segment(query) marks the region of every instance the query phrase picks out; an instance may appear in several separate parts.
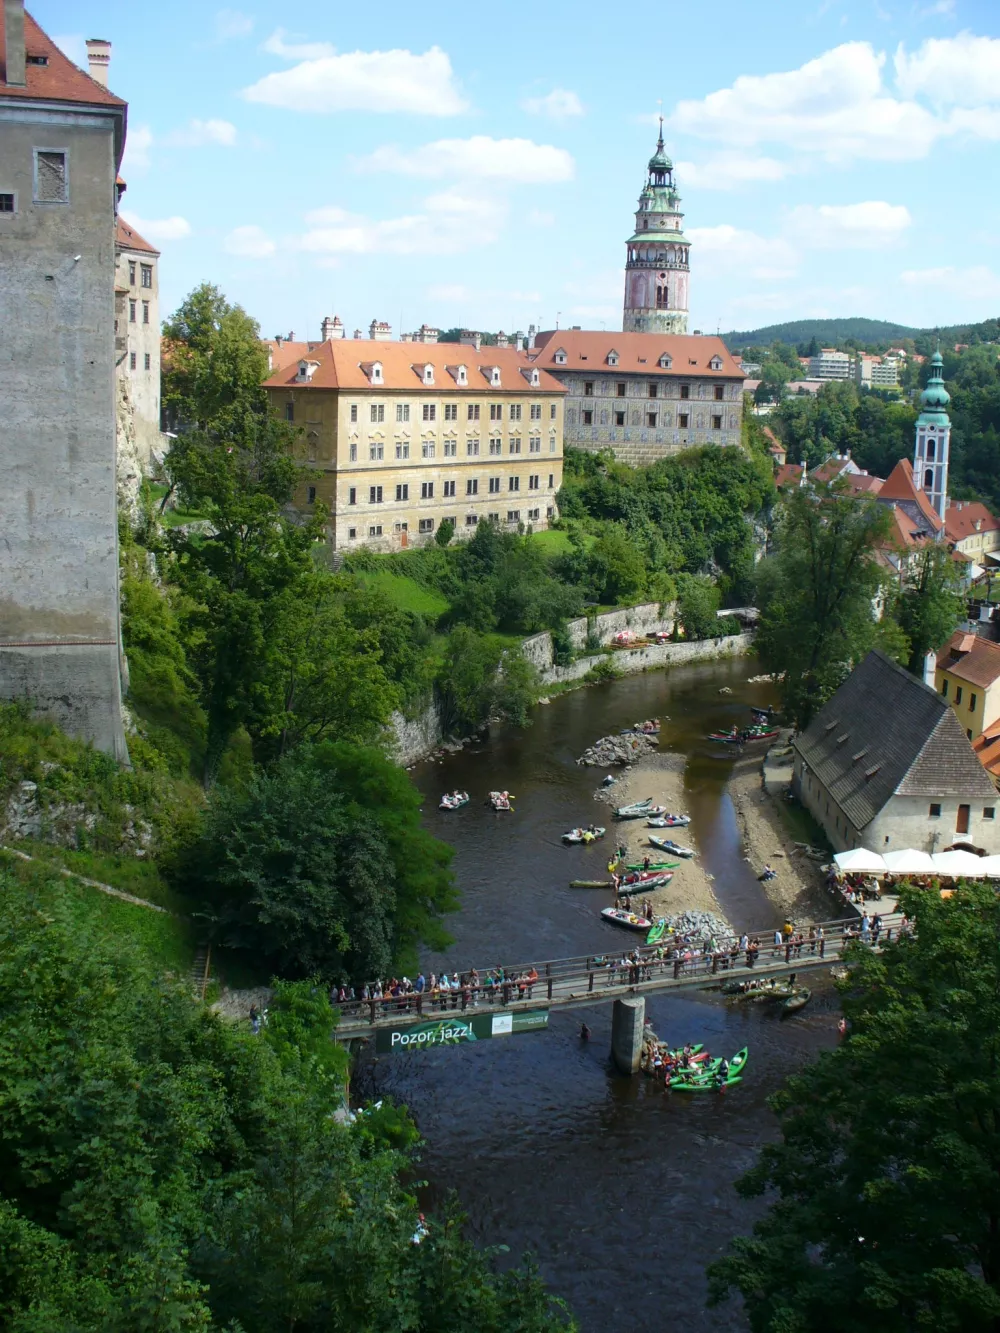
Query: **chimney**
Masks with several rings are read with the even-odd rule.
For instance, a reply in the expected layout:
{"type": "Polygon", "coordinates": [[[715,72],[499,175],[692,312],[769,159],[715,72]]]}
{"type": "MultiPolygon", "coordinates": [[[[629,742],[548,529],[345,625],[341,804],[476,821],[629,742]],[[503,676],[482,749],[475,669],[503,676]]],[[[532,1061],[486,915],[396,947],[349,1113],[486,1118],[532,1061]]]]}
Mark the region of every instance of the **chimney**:
{"type": "Polygon", "coordinates": [[[26,73],[23,0],[4,0],[5,58],[5,81],[7,86],[26,87],[26,73]]]}
{"type": "Polygon", "coordinates": [[[932,689],[936,691],[936,656],[934,652],[929,651],[925,654],[923,668],[923,677],[924,683],[932,689]]]}
{"type": "Polygon", "coordinates": [[[321,321],[321,341],[325,342],[333,340],[333,321],[332,317],[328,316],[321,321]]]}
{"type": "Polygon", "coordinates": [[[86,43],[89,75],[92,79],[104,87],[108,87],[108,68],[111,56],[111,42],[101,39],[88,39],[86,43]]]}

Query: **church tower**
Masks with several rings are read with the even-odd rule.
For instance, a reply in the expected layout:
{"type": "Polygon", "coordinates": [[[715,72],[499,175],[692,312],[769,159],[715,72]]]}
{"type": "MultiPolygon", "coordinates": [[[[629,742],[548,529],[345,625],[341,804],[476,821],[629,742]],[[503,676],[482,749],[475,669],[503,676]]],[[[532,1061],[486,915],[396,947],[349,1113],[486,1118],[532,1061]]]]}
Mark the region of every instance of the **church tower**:
{"type": "Polygon", "coordinates": [[[647,180],[639,199],[639,206],[635,216],[635,234],[628,240],[623,323],[623,331],[686,334],[688,329],[689,257],[690,244],[682,233],[683,215],[679,209],[680,199],[674,184],[672,162],[665,153],[661,118],[656,152],[649,162],[647,180]]]}
{"type": "Polygon", "coordinates": [[[926,387],[921,395],[921,412],[917,419],[913,474],[915,486],[926,493],[933,507],[943,522],[948,501],[948,470],[950,443],[950,422],[947,411],[950,396],[944,386],[942,374],[943,362],[939,351],[931,358],[931,373],[926,387]]]}

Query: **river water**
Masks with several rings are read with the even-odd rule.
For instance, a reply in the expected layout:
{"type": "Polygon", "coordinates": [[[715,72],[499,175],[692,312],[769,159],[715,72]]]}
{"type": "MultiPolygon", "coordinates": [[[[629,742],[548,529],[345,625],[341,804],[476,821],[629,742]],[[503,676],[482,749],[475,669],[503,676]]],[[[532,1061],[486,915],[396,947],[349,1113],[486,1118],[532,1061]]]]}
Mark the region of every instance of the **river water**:
{"type": "MultiPolygon", "coordinates": [[[[569,1303],[583,1330],[742,1329],[746,1325],[737,1302],[710,1313],[704,1307],[706,1264],[726,1251],[729,1238],[750,1228],[758,1206],[739,1199],[732,1186],[777,1127],[765,1100],[788,1075],[836,1040],[834,995],[824,978],[804,1012],[783,1022],[764,1006],[726,1006],[717,994],[647,997],[647,1018],[663,1039],[702,1041],[715,1053],[750,1048],[747,1076],[725,1096],[667,1094],[649,1079],[620,1077],[609,1064],[611,1004],[551,1015],[548,1030],[446,1050],[368,1058],[359,1070],[355,1089],[365,1095],[390,1095],[409,1105],[428,1144],[421,1164],[431,1206],[454,1189],[479,1241],[508,1245],[515,1258],[532,1251],[550,1288],[569,1303]],[[593,1030],[590,1042],[579,1040],[581,1019],[593,1030]]],[[[746,684],[759,667],[746,659],[678,667],[568,694],[536,709],[528,731],[507,730],[456,755],[419,766],[412,775],[426,797],[426,826],[456,847],[455,869],[464,904],[448,926],[456,941],[446,955],[425,958],[425,970],[539,960],[622,949],[622,932],[600,920],[595,896],[567,888],[570,877],[601,878],[606,850],[563,847],[560,833],[595,816],[592,794],[606,770],[577,767],[575,760],[592,741],[648,716],[667,716],[660,747],[685,754],[685,808],[692,817],[692,832],[725,913],[734,925],[774,929],[776,915],[742,856],[733,807],[725,790],[731,762],[726,748],[705,743],[706,732],[748,720],[747,705],[773,702],[770,687],[746,684]],[[493,787],[516,793],[517,814],[497,817],[481,804],[493,787]],[[435,808],[442,791],[466,788],[474,798],[464,810],[446,815],[435,808]]]]}

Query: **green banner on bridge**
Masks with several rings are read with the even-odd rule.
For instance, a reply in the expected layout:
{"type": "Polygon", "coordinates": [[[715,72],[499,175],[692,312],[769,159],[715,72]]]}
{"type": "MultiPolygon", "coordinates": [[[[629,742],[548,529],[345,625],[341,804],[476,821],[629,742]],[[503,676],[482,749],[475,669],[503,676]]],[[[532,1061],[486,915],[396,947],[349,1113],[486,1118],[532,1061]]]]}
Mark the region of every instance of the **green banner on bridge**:
{"type": "Polygon", "coordinates": [[[457,1013],[402,1026],[379,1028],[376,1032],[376,1052],[411,1051],[444,1046],[455,1046],[494,1037],[544,1029],[547,1025],[549,1012],[546,1008],[538,1010],[468,1014],[457,1013]]]}

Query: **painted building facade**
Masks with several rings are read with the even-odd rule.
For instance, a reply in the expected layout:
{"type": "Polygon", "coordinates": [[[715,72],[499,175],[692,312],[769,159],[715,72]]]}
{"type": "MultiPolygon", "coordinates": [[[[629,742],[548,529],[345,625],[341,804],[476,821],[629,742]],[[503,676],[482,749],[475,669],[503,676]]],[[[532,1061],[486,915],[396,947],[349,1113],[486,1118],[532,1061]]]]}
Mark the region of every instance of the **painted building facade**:
{"type": "Polygon", "coordinates": [[[719,337],[597,332],[574,329],[539,332],[530,355],[534,363],[566,386],[565,445],[595,452],[611,448],[619,460],[636,466],[647,464],[697,444],[736,445],[740,444],[743,403],[743,372],[719,337]]]}
{"type": "Polygon", "coordinates": [[[351,339],[323,341],[264,381],[275,412],[298,428],[296,455],[305,472],[295,502],[304,513],[320,502],[329,510],[328,536],[335,550],[351,550],[363,545],[390,550],[430,541],[444,519],[452,520],[457,537],[470,536],[482,520],[543,530],[556,515],[556,495],[562,483],[564,386],[516,350],[485,347],[480,351],[455,344],[415,344],[351,339]]]}
{"type": "Polygon", "coordinates": [[[673,174],[673,164],[665,152],[661,117],[660,132],[655,153],[648,163],[647,179],[639,198],[634,232],[627,243],[623,325],[623,331],[668,334],[686,334],[688,329],[690,265],[690,243],[683,233],[683,216],[673,174]]]}
{"type": "Polygon", "coordinates": [[[0,696],[27,697],[69,731],[122,758],[127,758],[122,722],[116,486],[114,287],[117,171],[125,141],[126,104],[95,79],[76,67],[23,9],[22,0],[6,0],[0,38],[0,406],[0,462],[4,481],[0,497],[0,696]]]}
{"type": "Polygon", "coordinates": [[[158,275],[159,252],[119,216],[117,220],[115,245],[116,261],[115,295],[116,361],[119,376],[127,381],[140,457],[144,467],[148,466],[152,453],[160,444],[160,329],[158,275]]]}

